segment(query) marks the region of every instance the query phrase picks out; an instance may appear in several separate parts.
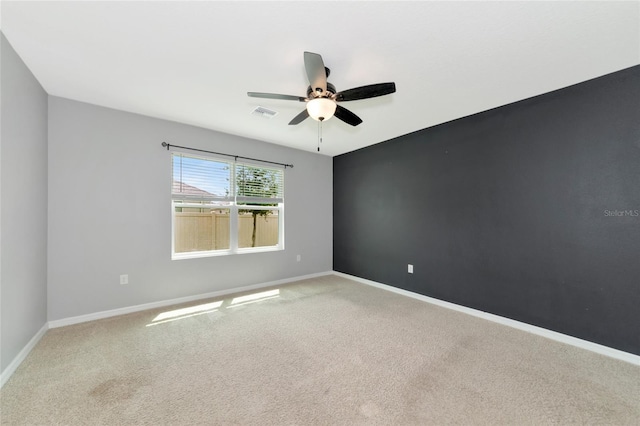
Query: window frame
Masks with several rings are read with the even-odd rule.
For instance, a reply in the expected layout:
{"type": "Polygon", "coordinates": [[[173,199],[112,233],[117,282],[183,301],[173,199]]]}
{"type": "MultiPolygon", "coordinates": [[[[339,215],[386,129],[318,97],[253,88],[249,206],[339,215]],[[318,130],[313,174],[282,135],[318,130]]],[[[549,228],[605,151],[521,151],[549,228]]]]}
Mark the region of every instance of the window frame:
{"type": "MultiPolygon", "coordinates": [[[[285,249],[284,244],[285,240],[284,229],[284,187],[282,193],[282,198],[274,199],[274,205],[267,206],[258,204],[251,204],[248,197],[238,197],[236,193],[236,168],[238,164],[267,169],[281,169],[273,166],[264,167],[259,164],[222,159],[218,157],[188,154],[178,151],[172,151],[170,158],[171,162],[171,260],[178,260],[265,252],[281,251],[285,249]],[[230,187],[234,195],[226,200],[218,199],[203,199],[199,202],[194,198],[186,196],[181,198],[173,193],[174,171],[174,155],[181,155],[192,158],[225,163],[230,166],[230,187]],[[175,252],[176,232],[176,208],[194,208],[216,210],[229,210],[229,249],[175,252]],[[239,210],[270,210],[278,212],[278,244],[270,246],[250,247],[239,247],[239,210]],[[242,198],[240,202],[237,198],[242,198]]],[[[269,200],[256,198],[253,203],[265,203],[269,200]]],[[[284,186],[284,176],[286,168],[282,168],[282,185],[284,186]]]]}

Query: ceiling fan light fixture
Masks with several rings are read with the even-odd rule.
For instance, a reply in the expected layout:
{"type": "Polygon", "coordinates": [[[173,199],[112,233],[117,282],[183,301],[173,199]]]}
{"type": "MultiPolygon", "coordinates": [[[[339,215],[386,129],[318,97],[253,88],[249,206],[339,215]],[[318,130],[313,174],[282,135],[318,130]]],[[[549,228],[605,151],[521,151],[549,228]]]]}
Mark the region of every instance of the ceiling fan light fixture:
{"type": "Polygon", "coordinates": [[[335,101],[331,99],[327,98],[316,98],[308,101],[306,107],[310,117],[318,121],[325,121],[331,118],[334,114],[337,106],[335,101]]]}

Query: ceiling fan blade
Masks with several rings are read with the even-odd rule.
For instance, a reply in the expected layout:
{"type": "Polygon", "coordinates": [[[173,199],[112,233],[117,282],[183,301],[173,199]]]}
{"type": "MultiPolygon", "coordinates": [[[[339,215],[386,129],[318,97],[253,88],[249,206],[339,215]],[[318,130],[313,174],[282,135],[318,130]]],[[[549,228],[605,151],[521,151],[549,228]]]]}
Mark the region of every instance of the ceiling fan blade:
{"type": "Polygon", "coordinates": [[[308,109],[304,109],[304,110],[292,119],[288,124],[291,125],[296,125],[300,123],[310,116],[307,110],[308,109]]]}
{"type": "Polygon", "coordinates": [[[350,101],[371,98],[385,95],[393,93],[397,90],[393,81],[388,83],[383,83],[368,85],[342,91],[336,94],[335,100],[339,102],[342,101],[350,101]]]}
{"type": "Polygon", "coordinates": [[[307,75],[312,89],[316,92],[321,88],[321,93],[326,91],[327,87],[327,79],[325,67],[321,55],[304,51],[304,62],[307,75]]]}
{"type": "Polygon", "coordinates": [[[291,100],[303,102],[306,101],[306,98],[297,96],[290,95],[276,94],[269,93],[253,92],[247,92],[247,95],[251,97],[264,98],[272,99],[287,100],[291,100]]]}
{"type": "Polygon", "coordinates": [[[337,104],[334,116],[348,124],[355,126],[359,125],[363,121],[359,117],[347,109],[337,104]]]}

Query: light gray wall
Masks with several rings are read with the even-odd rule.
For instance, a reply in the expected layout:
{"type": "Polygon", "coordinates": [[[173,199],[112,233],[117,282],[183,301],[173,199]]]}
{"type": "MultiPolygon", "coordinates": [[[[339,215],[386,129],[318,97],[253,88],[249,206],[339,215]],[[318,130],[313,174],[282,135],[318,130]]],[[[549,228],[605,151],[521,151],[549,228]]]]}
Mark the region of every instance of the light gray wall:
{"type": "Polygon", "coordinates": [[[54,320],[140,304],[227,289],[332,270],[332,158],[190,126],[50,96],[49,101],[49,279],[48,318],[54,320]],[[170,189],[171,183],[170,153],[160,146],[163,141],[179,145],[294,164],[294,168],[285,171],[285,250],[281,251],[172,261],[170,257],[171,231],[170,189]],[[129,274],[129,285],[119,285],[119,274],[129,274]],[[302,254],[302,262],[296,262],[296,254],[302,254]]]}
{"type": "Polygon", "coordinates": [[[0,281],[1,301],[0,368],[2,372],[46,323],[47,305],[47,94],[1,33],[1,118],[2,122],[0,154],[1,242],[0,281]]]}

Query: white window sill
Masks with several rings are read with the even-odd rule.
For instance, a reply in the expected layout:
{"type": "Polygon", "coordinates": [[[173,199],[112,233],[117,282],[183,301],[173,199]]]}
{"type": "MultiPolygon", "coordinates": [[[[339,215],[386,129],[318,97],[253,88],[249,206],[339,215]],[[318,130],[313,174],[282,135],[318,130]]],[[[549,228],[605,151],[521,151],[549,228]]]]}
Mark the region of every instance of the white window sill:
{"type": "Polygon", "coordinates": [[[268,247],[246,248],[238,249],[235,251],[228,250],[208,251],[191,252],[177,253],[172,254],[172,260],[179,260],[200,258],[224,256],[231,255],[240,254],[244,254],[268,252],[281,251],[285,248],[278,246],[266,246],[268,247]]]}

